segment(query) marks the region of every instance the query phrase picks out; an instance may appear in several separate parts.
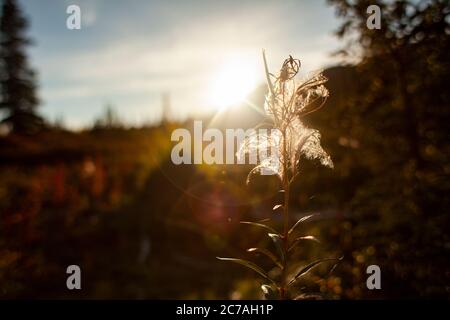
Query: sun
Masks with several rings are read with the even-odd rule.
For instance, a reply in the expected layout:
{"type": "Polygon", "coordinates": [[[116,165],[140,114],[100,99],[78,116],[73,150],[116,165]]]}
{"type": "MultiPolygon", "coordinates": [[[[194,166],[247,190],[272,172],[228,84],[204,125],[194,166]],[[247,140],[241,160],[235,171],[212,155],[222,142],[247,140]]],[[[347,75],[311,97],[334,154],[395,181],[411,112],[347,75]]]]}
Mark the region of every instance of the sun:
{"type": "Polygon", "coordinates": [[[221,66],[212,81],[210,89],[208,93],[208,102],[215,108],[220,110],[231,107],[243,102],[256,86],[256,71],[254,65],[250,62],[243,59],[234,59],[221,66]]]}

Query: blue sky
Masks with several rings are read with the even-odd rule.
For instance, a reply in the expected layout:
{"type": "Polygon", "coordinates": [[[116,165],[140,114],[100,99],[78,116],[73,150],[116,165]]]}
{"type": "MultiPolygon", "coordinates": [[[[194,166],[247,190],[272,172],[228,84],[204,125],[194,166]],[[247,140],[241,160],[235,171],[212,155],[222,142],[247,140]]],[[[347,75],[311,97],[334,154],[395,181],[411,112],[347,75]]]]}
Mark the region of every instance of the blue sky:
{"type": "Polygon", "coordinates": [[[333,33],[339,23],[334,14],[334,8],[327,6],[326,1],[266,1],[262,0],[216,1],[76,0],[47,0],[31,1],[19,0],[26,15],[30,18],[31,27],[28,33],[36,43],[30,50],[32,66],[39,72],[39,95],[42,101],[40,112],[49,119],[62,118],[69,127],[77,128],[89,125],[103,110],[106,104],[113,105],[121,117],[131,124],[155,121],[161,116],[161,97],[164,92],[170,93],[172,117],[179,118],[210,112],[215,108],[208,97],[214,83],[233,61],[248,66],[256,82],[263,82],[263,70],[261,62],[261,49],[266,48],[270,66],[275,70],[288,54],[294,55],[302,60],[305,72],[321,68],[334,63],[331,53],[338,48],[339,44],[333,33]],[[68,30],[66,26],[66,7],[72,4],[80,5],[82,17],[82,30],[68,30]]]}

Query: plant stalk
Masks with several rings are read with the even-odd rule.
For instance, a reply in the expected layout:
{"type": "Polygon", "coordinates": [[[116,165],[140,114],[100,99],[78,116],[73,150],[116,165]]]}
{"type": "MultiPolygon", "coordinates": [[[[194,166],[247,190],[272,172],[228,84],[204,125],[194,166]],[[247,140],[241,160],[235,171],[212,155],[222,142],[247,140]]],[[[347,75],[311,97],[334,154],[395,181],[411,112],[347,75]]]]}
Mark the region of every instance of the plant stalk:
{"type": "Polygon", "coordinates": [[[285,257],[283,266],[281,283],[280,298],[283,300],[287,298],[287,277],[288,257],[287,255],[289,243],[289,207],[290,187],[290,183],[288,174],[289,172],[288,161],[288,156],[286,138],[286,129],[283,132],[283,177],[284,199],[284,233],[283,237],[284,251],[284,255],[285,257]]]}

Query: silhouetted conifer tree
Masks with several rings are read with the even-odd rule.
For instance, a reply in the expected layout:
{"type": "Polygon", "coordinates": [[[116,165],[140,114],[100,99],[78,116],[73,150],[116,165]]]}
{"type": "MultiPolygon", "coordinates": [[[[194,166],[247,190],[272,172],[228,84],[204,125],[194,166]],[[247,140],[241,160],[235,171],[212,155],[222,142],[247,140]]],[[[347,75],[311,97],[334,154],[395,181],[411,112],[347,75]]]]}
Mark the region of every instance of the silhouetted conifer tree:
{"type": "Polygon", "coordinates": [[[36,89],[35,74],[28,64],[25,47],[30,44],[30,40],[25,35],[28,25],[26,18],[23,15],[20,8],[15,0],[4,0],[2,6],[0,21],[0,91],[1,95],[0,99],[0,110],[6,111],[6,116],[1,122],[8,124],[15,133],[29,133],[34,131],[42,125],[42,119],[37,115],[35,110],[39,102],[36,93],[36,89]]]}

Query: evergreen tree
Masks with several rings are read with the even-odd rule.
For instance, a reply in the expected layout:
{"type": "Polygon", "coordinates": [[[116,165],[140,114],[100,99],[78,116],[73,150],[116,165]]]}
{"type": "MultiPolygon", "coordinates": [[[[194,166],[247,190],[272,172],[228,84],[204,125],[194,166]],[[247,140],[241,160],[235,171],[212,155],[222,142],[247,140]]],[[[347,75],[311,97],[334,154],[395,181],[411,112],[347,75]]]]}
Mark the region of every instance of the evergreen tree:
{"type": "Polygon", "coordinates": [[[3,2],[0,20],[0,88],[1,92],[0,103],[0,110],[6,111],[6,116],[2,121],[10,126],[13,132],[20,133],[29,133],[35,131],[38,127],[42,125],[42,119],[36,114],[35,110],[39,102],[36,93],[35,74],[28,64],[25,47],[30,44],[30,40],[26,37],[25,33],[28,26],[28,22],[22,13],[20,8],[15,0],[4,0],[3,2]]]}
{"type": "MultiPolygon", "coordinates": [[[[431,297],[445,297],[449,294],[444,286],[448,261],[443,255],[445,244],[449,242],[447,227],[450,222],[448,213],[450,184],[446,180],[448,164],[449,144],[450,95],[448,90],[450,61],[447,56],[450,49],[450,9],[448,0],[420,1],[354,0],[329,0],[343,21],[336,35],[349,40],[344,52],[359,62],[353,67],[335,68],[324,73],[331,79],[327,86],[332,93],[329,104],[328,112],[320,113],[322,125],[326,128],[335,120],[334,140],[339,140],[339,146],[334,150],[329,148],[335,162],[336,171],[341,170],[341,176],[346,178],[339,184],[348,186],[340,195],[345,200],[341,202],[351,214],[349,220],[351,224],[343,229],[343,234],[349,228],[353,231],[351,243],[346,241],[348,256],[361,254],[366,264],[381,264],[383,277],[390,286],[389,291],[383,291],[384,297],[399,298],[424,296],[431,297]],[[366,26],[368,5],[378,5],[381,10],[381,29],[370,29],[366,26]],[[349,190],[354,194],[343,194],[349,190]]],[[[353,266],[357,265],[358,261],[352,261],[346,275],[340,275],[342,279],[350,279],[353,266]]],[[[327,145],[327,133],[325,129],[323,143],[327,145]]],[[[364,292],[364,287],[357,292],[364,292]]]]}

